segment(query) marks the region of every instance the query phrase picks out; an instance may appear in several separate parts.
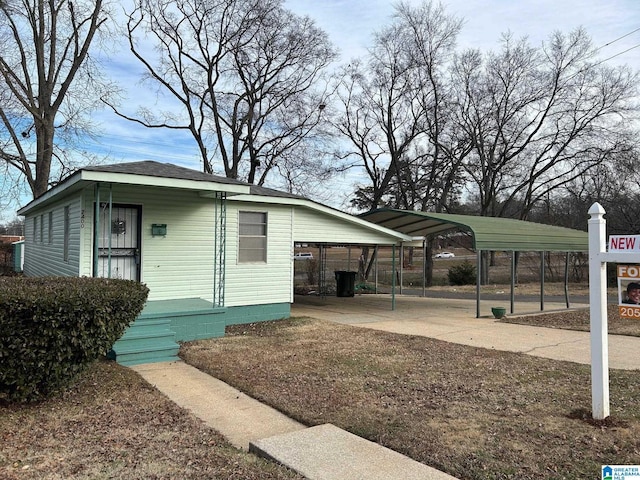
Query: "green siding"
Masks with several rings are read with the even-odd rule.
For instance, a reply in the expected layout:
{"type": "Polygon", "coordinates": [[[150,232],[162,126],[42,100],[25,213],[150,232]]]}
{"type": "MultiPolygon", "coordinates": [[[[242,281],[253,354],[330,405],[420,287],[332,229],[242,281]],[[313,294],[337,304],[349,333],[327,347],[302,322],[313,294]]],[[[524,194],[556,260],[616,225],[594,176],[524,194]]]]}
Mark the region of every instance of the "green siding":
{"type": "Polygon", "coordinates": [[[48,205],[42,209],[34,210],[25,216],[25,241],[24,245],[25,253],[24,272],[26,276],[79,276],[80,252],[82,221],[81,199],[78,195],[65,198],[57,202],[48,205]],[[64,259],[64,207],[69,206],[70,220],[69,254],[68,261],[64,259]],[[49,238],[49,220],[52,220],[51,231],[51,238],[49,238]],[[33,218],[37,217],[37,226],[35,232],[33,218]]]}
{"type": "MultiPolygon", "coordinates": [[[[214,271],[214,236],[215,230],[214,199],[202,198],[195,192],[138,186],[114,185],[112,189],[113,203],[137,205],[142,206],[141,227],[142,250],[141,263],[141,279],[150,289],[149,300],[166,300],[197,297],[208,299],[213,299],[214,271]],[[151,228],[153,224],[167,224],[167,236],[153,236],[151,228]]],[[[91,276],[92,257],[93,189],[86,189],[84,199],[86,215],[84,237],[83,275],[91,276]]],[[[108,188],[105,188],[101,195],[108,195],[108,188]]]]}
{"type": "Polygon", "coordinates": [[[15,272],[23,272],[22,263],[24,248],[24,241],[21,241],[13,243],[13,268],[15,272]]]}
{"type": "Polygon", "coordinates": [[[259,322],[289,318],[291,313],[290,303],[281,303],[277,304],[255,305],[250,306],[232,307],[228,308],[225,317],[226,325],[235,325],[259,322]]]}
{"type": "Polygon", "coordinates": [[[215,308],[212,303],[198,298],[188,299],[153,301],[148,302],[141,314],[114,345],[109,356],[124,365],[170,361],[178,360],[179,342],[220,337],[224,336],[226,326],[281,319],[290,317],[290,303],[285,303],[224,308],[215,308]]]}

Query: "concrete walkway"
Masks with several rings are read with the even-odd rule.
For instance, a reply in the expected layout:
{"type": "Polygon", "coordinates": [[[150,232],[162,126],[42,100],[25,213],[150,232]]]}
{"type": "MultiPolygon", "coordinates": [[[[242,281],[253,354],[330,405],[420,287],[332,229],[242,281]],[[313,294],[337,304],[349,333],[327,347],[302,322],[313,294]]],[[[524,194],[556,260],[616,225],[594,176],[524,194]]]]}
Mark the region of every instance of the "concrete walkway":
{"type": "Polygon", "coordinates": [[[311,480],[455,480],[455,478],[382,446],[359,437],[330,424],[308,428],[250,397],[221,381],[210,376],[180,361],[139,365],[131,367],[175,403],[190,411],[224,436],[235,446],[275,461],[301,474],[311,480]]]}
{"type": "Polygon", "coordinates": [[[189,410],[211,427],[223,434],[233,446],[247,451],[251,441],[304,429],[305,426],[287,417],[278,411],[261,403],[223,382],[181,361],[145,364],[131,367],[175,403],[189,410]]]}
{"type": "MultiPolygon", "coordinates": [[[[223,435],[235,446],[281,463],[311,480],[456,480],[448,475],[386,448],[328,424],[308,428],[222,382],[182,362],[138,365],[132,368],[177,404],[189,410],[223,435]]],[[[500,323],[490,316],[490,306],[485,307],[484,317],[476,319],[475,300],[440,299],[397,296],[395,310],[391,310],[391,297],[387,295],[365,295],[348,298],[328,297],[296,297],[291,316],[305,316],[384,331],[429,337],[471,346],[518,352],[548,358],[589,364],[590,333],[500,323]]],[[[628,354],[640,351],[640,338],[609,335],[610,368],[640,369],[640,356],[628,354]]],[[[538,310],[540,304],[517,304],[517,314],[531,313],[538,310]]],[[[548,310],[563,308],[562,304],[546,304],[548,310]]]]}

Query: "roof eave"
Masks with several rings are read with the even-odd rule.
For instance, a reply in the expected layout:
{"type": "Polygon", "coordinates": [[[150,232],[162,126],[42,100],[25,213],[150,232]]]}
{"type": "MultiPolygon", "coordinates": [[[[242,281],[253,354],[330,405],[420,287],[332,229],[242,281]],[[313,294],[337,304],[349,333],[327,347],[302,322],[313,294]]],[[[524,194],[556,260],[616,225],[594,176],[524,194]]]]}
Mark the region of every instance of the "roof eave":
{"type": "Polygon", "coordinates": [[[82,179],[80,177],[77,173],[71,176],[67,180],[44,193],[43,195],[33,200],[18,210],[16,214],[23,216],[27,214],[34,209],[44,204],[48,203],[49,200],[55,196],[60,195],[65,192],[71,192],[78,186],[82,179]]]}
{"type": "Polygon", "coordinates": [[[158,177],[150,175],[91,171],[82,170],[80,174],[82,180],[104,183],[112,183],[136,185],[171,188],[200,191],[204,196],[208,192],[221,192],[235,194],[242,194],[249,193],[250,189],[249,185],[233,184],[228,184],[219,182],[207,181],[202,181],[163,177],[158,177]]]}
{"type": "Polygon", "coordinates": [[[41,196],[22,207],[17,211],[18,215],[25,215],[34,209],[47,204],[53,197],[58,197],[65,192],[71,192],[88,185],[95,183],[104,183],[128,185],[139,185],[157,187],[181,189],[196,191],[203,197],[214,197],[219,191],[230,195],[247,194],[250,190],[250,186],[239,184],[229,184],[218,182],[192,180],[152,176],[148,175],[81,170],[76,172],[60,184],[54,187],[41,196]]]}

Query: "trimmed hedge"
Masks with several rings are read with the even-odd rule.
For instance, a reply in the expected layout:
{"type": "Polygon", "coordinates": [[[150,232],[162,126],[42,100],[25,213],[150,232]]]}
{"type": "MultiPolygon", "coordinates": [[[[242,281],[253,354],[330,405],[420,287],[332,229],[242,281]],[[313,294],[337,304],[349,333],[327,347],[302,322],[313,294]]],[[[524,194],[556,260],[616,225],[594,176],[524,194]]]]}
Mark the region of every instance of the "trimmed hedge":
{"type": "Polygon", "coordinates": [[[32,401],[44,398],[68,385],[76,374],[93,361],[106,353],[142,311],[148,294],[148,288],[144,285],[134,281],[101,278],[51,277],[30,278],[22,277],[0,278],[0,399],[5,398],[12,401],[32,401]]]}

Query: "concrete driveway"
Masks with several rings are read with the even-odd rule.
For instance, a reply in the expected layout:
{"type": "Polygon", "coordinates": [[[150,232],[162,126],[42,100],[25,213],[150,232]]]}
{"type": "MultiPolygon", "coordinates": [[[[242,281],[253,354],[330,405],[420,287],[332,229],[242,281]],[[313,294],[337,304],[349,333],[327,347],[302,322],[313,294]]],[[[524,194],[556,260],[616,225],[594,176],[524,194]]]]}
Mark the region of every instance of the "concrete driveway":
{"type": "MultiPolygon", "coordinates": [[[[590,364],[590,333],[584,332],[510,324],[496,321],[490,313],[491,306],[503,306],[508,308],[508,302],[481,305],[482,318],[476,318],[476,299],[451,299],[396,296],[396,309],[392,310],[391,295],[358,295],[354,297],[338,297],[296,296],[291,312],[293,316],[306,316],[344,324],[402,334],[422,336],[470,346],[523,353],[540,357],[590,364]]],[[[609,367],[617,369],[640,369],[640,338],[615,335],[609,335],[609,367]]],[[[516,302],[516,315],[539,313],[539,303],[516,302]]],[[[545,302],[545,313],[565,308],[564,304],[545,302]]],[[[588,305],[575,305],[587,309],[588,305]]]]}

